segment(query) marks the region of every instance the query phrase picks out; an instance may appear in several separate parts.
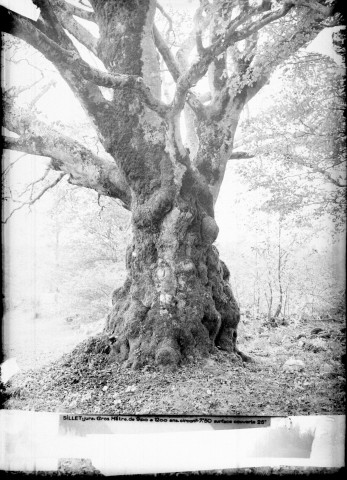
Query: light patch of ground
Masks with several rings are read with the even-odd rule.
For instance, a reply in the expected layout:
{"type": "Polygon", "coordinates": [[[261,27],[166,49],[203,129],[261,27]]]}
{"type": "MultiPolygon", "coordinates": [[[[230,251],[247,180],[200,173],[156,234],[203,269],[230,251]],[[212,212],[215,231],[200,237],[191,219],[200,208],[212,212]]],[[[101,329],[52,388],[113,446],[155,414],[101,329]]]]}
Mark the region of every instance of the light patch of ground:
{"type": "Polygon", "coordinates": [[[6,313],[3,318],[3,348],[4,360],[11,358],[16,358],[20,370],[35,369],[57,359],[62,355],[69,352],[86,337],[85,331],[79,327],[76,323],[68,324],[63,317],[51,316],[40,317],[35,319],[31,313],[21,311],[19,308],[6,313]]]}

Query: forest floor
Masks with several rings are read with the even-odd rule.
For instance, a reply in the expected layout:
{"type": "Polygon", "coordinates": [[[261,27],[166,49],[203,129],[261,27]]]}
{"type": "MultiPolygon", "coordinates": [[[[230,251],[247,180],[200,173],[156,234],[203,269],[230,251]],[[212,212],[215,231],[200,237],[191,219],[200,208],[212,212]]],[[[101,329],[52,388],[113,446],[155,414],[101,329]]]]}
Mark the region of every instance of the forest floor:
{"type": "Polygon", "coordinates": [[[254,363],[243,363],[239,357],[218,350],[208,359],[182,365],[175,371],[162,371],[148,367],[135,371],[108,362],[108,356],[104,354],[89,356],[88,351],[94,340],[88,338],[71,350],[81,338],[86,337],[73,323],[64,325],[63,330],[47,333],[46,340],[37,333],[36,346],[40,352],[40,341],[46,341],[42,356],[32,362],[24,341],[20,345],[20,352],[26,359],[28,368],[22,368],[21,372],[12,377],[6,385],[4,408],[10,409],[83,414],[99,413],[104,414],[231,415],[266,415],[275,416],[321,414],[345,414],[345,369],[341,357],[345,352],[345,323],[343,319],[312,319],[281,327],[264,326],[260,320],[249,320],[247,324],[241,323],[239,330],[239,348],[254,359],[254,363]],[[293,358],[304,363],[298,366],[284,367],[286,361],[293,358]],[[53,357],[45,354],[46,349],[54,353],[53,357]],[[55,352],[51,342],[60,346],[55,352]],[[63,342],[69,337],[68,344],[63,342]]]}

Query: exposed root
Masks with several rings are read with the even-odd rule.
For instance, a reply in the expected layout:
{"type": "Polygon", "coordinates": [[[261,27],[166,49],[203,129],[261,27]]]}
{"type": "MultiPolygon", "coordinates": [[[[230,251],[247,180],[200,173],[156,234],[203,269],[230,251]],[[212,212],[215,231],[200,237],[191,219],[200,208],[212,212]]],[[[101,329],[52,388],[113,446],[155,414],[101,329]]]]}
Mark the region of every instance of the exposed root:
{"type": "Polygon", "coordinates": [[[240,356],[243,362],[251,363],[255,363],[255,360],[251,357],[247,355],[242,352],[237,348],[235,348],[235,353],[240,356]]]}
{"type": "MultiPolygon", "coordinates": [[[[229,284],[229,271],[225,264],[220,261],[218,250],[213,246],[202,249],[196,235],[191,235],[180,254],[179,259],[166,251],[160,256],[154,253],[156,242],[152,236],[145,249],[142,242],[143,251],[129,249],[127,257],[128,278],[124,286],[113,293],[113,309],[108,318],[105,332],[109,338],[109,361],[120,362],[134,369],[140,368],[147,364],[170,368],[179,365],[183,359],[190,357],[206,357],[218,348],[239,355],[243,361],[248,362],[251,358],[239,351],[236,346],[237,340],[237,329],[240,318],[239,309],[229,284]],[[148,258],[148,251],[152,252],[148,266],[144,263],[148,258]]],[[[165,247],[162,239],[162,248],[168,248],[170,236],[166,240],[165,247]]],[[[181,214],[177,209],[178,220],[181,214]]],[[[176,217],[172,216],[173,223],[176,217]]]]}

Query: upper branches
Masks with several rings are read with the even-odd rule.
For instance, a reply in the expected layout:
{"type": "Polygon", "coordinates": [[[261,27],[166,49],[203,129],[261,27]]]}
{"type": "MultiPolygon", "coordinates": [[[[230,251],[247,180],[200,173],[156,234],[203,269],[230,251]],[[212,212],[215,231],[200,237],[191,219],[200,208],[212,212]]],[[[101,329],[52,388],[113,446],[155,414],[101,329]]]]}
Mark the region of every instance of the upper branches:
{"type": "MultiPolygon", "coordinates": [[[[203,47],[200,34],[198,34],[196,48],[200,57],[178,78],[173,106],[176,111],[180,111],[183,107],[187,93],[206,73],[210,65],[223,55],[229,48],[237,45],[246,40],[246,44],[240,57],[243,68],[239,73],[243,74],[248,70],[249,82],[244,88],[243,95],[247,89],[248,98],[254,95],[268,80],[269,74],[281,59],[281,56],[273,60],[270,69],[266,70],[258,65],[256,70],[250,66],[255,57],[257,42],[256,35],[271,23],[277,25],[279,20],[285,17],[297,8],[297,15],[291,18],[291,22],[295,24],[297,18],[306,18],[310,28],[317,33],[325,26],[324,21],[333,14],[333,8],[324,6],[315,0],[301,1],[284,0],[277,9],[272,9],[271,2],[264,0],[259,6],[250,7],[249,1],[233,2],[232,6],[238,5],[238,11],[236,15],[229,13],[228,18],[222,22],[224,28],[218,34],[213,36],[213,41],[208,47],[203,47]],[[258,75],[257,82],[253,78],[258,75]]],[[[305,43],[305,31],[300,25],[299,21],[298,31],[278,41],[278,45],[274,45],[274,50],[278,46],[280,50],[285,45],[288,50],[293,42],[294,51],[305,43]]]]}
{"type": "Polygon", "coordinates": [[[54,1],[55,9],[56,14],[60,22],[64,28],[83,45],[88,49],[95,55],[97,55],[97,38],[95,37],[85,28],[77,21],[73,18],[74,7],[71,9],[65,1],[61,0],[50,0],[54,1]]]}
{"type": "MultiPolygon", "coordinates": [[[[15,212],[27,206],[31,206],[35,203],[48,191],[56,186],[62,179],[66,175],[63,173],[59,173],[54,179],[47,184],[41,188],[40,192],[34,196],[31,194],[29,200],[24,201],[16,200],[11,197],[12,201],[18,203],[19,205],[11,210],[10,214],[1,222],[6,224],[11,217],[12,217],[15,212]]],[[[41,182],[43,180],[47,177],[47,170],[44,175],[39,179],[30,185],[31,189],[33,190],[35,183],[41,182]]]]}
{"type": "Polygon", "coordinates": [[[254,8],[246,13],[242,12],[236,18],[231,21],[229,26],[225,32],[218,37],[214,43],[204,49],[197,62],[192,65],[186,73],[181,76],[177,83],[176,92],[173,103],[175,109],[179,111],[183,108],[186,95],[189,89],[197,83],[206,73],[210,65],[216,57],[225,52],[228,47],[249,37],[254,34],[268,24],[273,22],[281,18],[287,14],[294,5],[286,2],[279,10],[264,13],[259,15],[261,8],[254,8]],[[254,16],[258,17],[252,21],[251,20],[254,16]]]}
{"type": "MultiPolygon", "coordinates": [[[[114,75],[104,72],[93,67],[83,60],[75,50],[65,48],[58,44],[37,28],[33,22],[15,13],[9,11],[3,7],[0,7],[0,12],[4,22],[3,28],[5,32],[11,33],[24,40],[38,50],[62,72],[70,79],[78,73],[79,81],[83,79],[94,85],[117,89],[122,88],[126,88],[134,90],[140,97],[145,104],[161,116],[164,116],[168,112],[168,107],[153,96],[149,88],[145,85],[144,80],[140,77],[129,75],[114,75]]],[[[98,103],[105,103],[99,90],[99,95],[98,103]]],[[[90,95],[87,100],[91,100],[90,95]]]]}

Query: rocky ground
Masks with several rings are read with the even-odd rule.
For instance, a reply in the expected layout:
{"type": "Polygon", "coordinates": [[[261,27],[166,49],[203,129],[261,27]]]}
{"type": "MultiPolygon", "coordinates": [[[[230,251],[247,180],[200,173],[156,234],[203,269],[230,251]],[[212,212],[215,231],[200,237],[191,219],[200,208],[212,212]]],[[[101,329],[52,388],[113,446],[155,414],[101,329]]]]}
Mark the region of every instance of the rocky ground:
{"type": "MultiPolygon", "coordinates": [[[[6,384],[4,408],[53,412],[123,414],[272,415],[345,414],[345,371],[342,357],[345,351],[345,324],[342,318],[312,319],[296,324],[266,325],[259,319],[250,319],[240,326],[240,349],[253,357],[255,363],[243,363],[240,358],[217,350],[209,359],[181,365],[176,371],[160,371],[147,367],[138,371],[133,371],[116,364],[109,363],[107,354],[90,355],[89,351],[95,344],[95,340],[88,338],[71,351],[73,342],[69,343],[68,353],[57,355],[49,364],[46,357],[39,368],[23,369],[6,384]]],[[[84,338],[93,332],[93,326],[80,328],[73,319],[63,329],[81,332],[75,337],[84,338]]],[[[59,333],[52,341],[59,343],[59,333]]]]}

